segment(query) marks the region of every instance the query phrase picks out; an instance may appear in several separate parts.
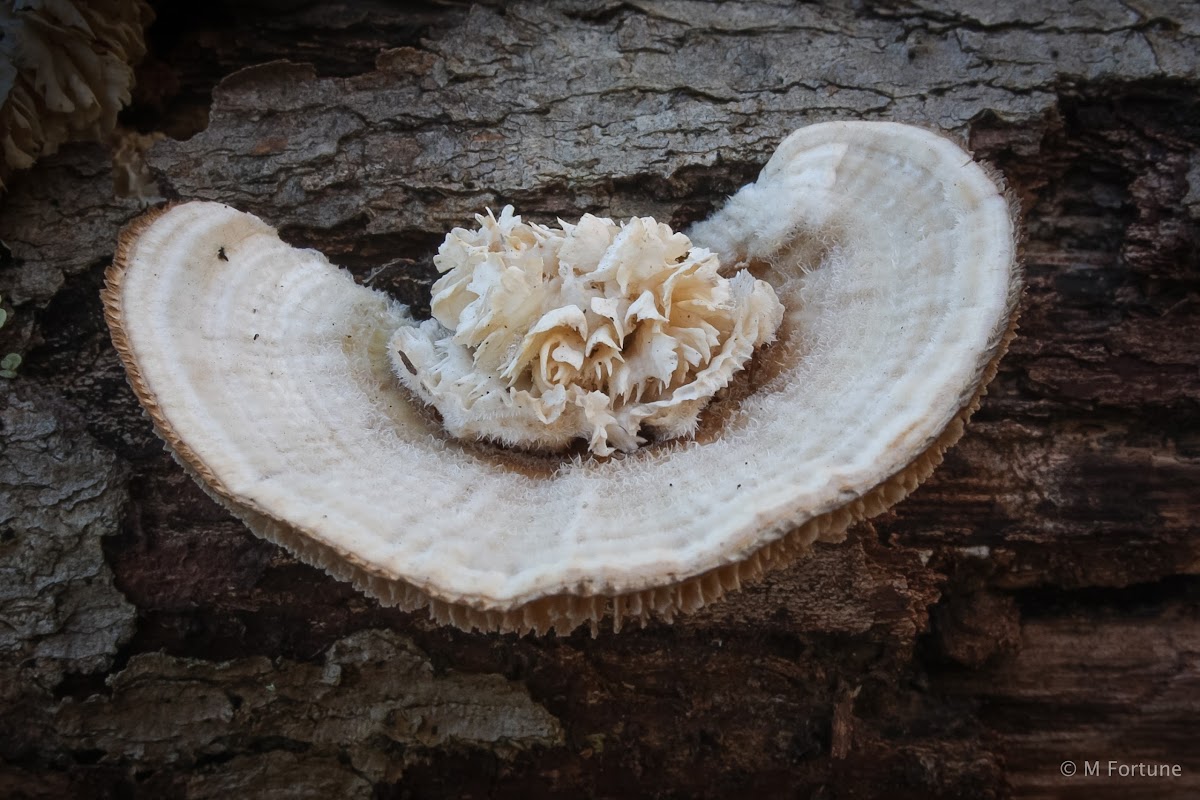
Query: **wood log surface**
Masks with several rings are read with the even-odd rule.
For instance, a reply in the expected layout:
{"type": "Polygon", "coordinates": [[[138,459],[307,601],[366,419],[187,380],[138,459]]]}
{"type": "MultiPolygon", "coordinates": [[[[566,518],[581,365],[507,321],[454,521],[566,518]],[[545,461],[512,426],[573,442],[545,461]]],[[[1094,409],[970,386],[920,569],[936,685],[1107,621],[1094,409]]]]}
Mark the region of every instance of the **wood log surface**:
{"type": "Polygon", "coordinates": [[[10,319],[0,332],[0,350],[24,356],[16,378],[0,380],[0,798],[413,798],[442,797],[1184,798],[1200,796],[1200,109],[1200,6],[1187,0],[750,2],[324,3],[250,0],[212,5],[159,3],[132,105],[111,143],[72,145],[14,177],[0,203],[0,296],[10,319]],[[202,493],[164,451],[129,389],[102,319],[99,291],[121,225],[162,199],[216,199],[264,217],[291,243],[313,247],[427,315],[433,253],[447,230],[509,202],[530,220],[650,214],[680,227],[703,217],[756,174],[781,139],[798,126],[829,119],[888,119],[945,129],[1002,172],[1021,211],[1027,279],[1019,334],[965,436],[922,488],[890,512],[701,612],[613,635],[508,636],[464,633],[382,606],[256,538],[202,493]],[[1137,764],[1178,766],[1178,776],[1120,775],[1137,764]]]}

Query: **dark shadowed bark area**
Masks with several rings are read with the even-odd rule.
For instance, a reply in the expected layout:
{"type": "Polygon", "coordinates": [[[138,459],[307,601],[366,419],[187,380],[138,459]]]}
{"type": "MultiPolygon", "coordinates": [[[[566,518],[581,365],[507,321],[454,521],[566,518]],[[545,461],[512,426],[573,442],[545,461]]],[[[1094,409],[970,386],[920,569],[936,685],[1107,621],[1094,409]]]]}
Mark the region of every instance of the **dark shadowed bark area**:
{"type": "Polygon", "coordinates": [[[0,798],[744,797],[1194,797],[1200,795],[1200,173],[1200,7],[1188,0],[1079,0],[1075,2],[700,3],[677,0],[501,5],[256,2],[203,12],[161,8],[116,163],[105,146],[75,145],[14,178],[0,205],[0,294],[8,314],[0,350],[24,355],[17,377],[0,382],[0,798]],[[863,118],[915,122],[951,131],[1004,174],[1024,216],[1027,281],[1019,333],[968,433],[927,483],[893,511],[715,605],[680,620],[593,638],[585,631],[540,638],[462,633],[380,605],[255,537],[207,498],[164,452],[128,388],[102,319],[99,290],[120,227],[156,198],[217,199],[256,214],[426,314],[436,244],[483,207],[512,203],[530,220],[648,213],[680,227],[700,218],[754,176],[784,135],[811,121],[863,118]],[[1109,776],[1108,762],[1180,765],[1179,777],[1109,776]]]}

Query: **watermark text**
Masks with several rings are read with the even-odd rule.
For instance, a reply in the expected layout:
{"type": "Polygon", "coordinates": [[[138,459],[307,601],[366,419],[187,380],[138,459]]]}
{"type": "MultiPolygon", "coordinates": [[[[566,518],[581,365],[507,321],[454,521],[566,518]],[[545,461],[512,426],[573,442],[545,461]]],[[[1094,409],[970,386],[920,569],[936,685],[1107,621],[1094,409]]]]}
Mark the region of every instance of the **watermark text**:
{"type": "Polygon", "coordinates": [[[1061,763],[1060,771],[1063,776],[1070,777],[1080,774],[1086,777],[1129,778],[1179,778],[1184,773],[1180,764],[1148,762],[1125,762],[1113,760],[1086,760],[1079,762],[1068,760],[1061,763]]]}

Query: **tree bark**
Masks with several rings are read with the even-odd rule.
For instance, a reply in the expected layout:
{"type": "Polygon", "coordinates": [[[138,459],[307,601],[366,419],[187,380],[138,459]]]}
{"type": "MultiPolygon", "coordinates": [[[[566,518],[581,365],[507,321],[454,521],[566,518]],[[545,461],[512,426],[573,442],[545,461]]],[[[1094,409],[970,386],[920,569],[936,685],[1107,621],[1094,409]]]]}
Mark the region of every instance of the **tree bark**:
{"type": "Polygon", "coordinates": [[[204,14],[162,6],[116,160],[102,145],[74,145],[13,179],[0,208],[0,295],[11,319],[0,332],[0,350],[25,355],[17,377],[0,384],[0,797],[776,797],[1194,797],[1200,788],[1200,254],[1200,10],[1193,2],[1092,0],[1033,5],[921,0],[858,6],[653,0],[496,6],[260,3],[204,14]],[[1027,281],[1019,333],[969,431],[930,480],[893,511],[702,612],[618,634],[524,637],[462,633],[380,605],[253,536],[202,493],[164,452],[128,388],[103,322],[98,293],[120,226],[155,198],[216,199],[265,218],[293,243],[314,248],[426,314],[433,254],[446,230],[509,202],[530,220],[650,214],[680,227],[701,218],[754,176],[786,133],[811,121],[893,119],[950,130],[1004,175],[1024,220],[1027,281]],[[1179,776],[1120,775],[1138,764],[1179,765],[1179,776]]]}

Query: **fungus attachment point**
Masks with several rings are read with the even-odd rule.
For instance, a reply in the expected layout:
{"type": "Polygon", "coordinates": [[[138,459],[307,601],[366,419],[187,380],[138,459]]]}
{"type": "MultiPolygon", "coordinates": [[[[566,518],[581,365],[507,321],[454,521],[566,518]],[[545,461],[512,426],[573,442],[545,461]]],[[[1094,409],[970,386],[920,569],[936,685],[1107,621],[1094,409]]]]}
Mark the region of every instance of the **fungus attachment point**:
{"type": "Polygon", "coordinates": [[[444,276],[433,286],[432,319],[418,327],[401,327],[391,341],[398,377],[421,398],[437,408],[450,434],[539,449],[561,449],[577,436],[588,440],[589,449],[598,456],[635,449],[646,440],[638,433],[644,427],[664,439],[692,434],[700,411],[749,359],[754,348],[772,340],[784,312],[770,285],[742,271],[730,280],[719,275],[716,256],[651,218],[635,218],[622,225],[588,214],[576,224],[561,223],[558,229],[523,223],[508,205],[499,216],[477,216],[479,230],[454,229],[433,261],[444,276]]]}
{"type": "Polygon", "coordinates": [[[524,224],[509,212],[481,218],[479,231],[454,231],[442,249],[433,320],[419,324],[389,297],[357,283],[315,251],[291,249],[264,221],[217,203],[190,202],[149,213],[124,231],[103,292],[107,321],[135,392],[173,453],[206,490],[259,534],[393,606],[429,609],[437,620],[468,629],[562,631],[611,615],[614,624],[695,609],[822,540],[837,540],[854,521],[878,514],[913,490],[960,435],[1012,334],[1020,285],[1009,205],[990,175],[955,144],[929,131],[896,124],[841,122],[806,127],[786,139],[755,182],[684,237],[642,218],[619,227],[593,217],[556,229],[524,224]],[[697,410],[779,325],[778,341],[761,351],[754,389],[735,402],[722,400],[720,431],[676,446],[639,449],[627,458],[563,458],[553,470],[530,469],[530,456],[513,448],[462,446],[420,404],[432,401],[452,429],[526,447],[556,447],[583,435],[596,452],[633,448],[639,435],[689,432],[697,410]],[[500,430],[484,430],[479,419],[494,414],[500,430]]]}

